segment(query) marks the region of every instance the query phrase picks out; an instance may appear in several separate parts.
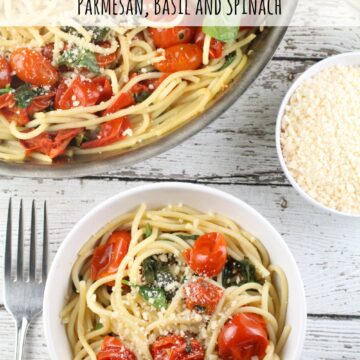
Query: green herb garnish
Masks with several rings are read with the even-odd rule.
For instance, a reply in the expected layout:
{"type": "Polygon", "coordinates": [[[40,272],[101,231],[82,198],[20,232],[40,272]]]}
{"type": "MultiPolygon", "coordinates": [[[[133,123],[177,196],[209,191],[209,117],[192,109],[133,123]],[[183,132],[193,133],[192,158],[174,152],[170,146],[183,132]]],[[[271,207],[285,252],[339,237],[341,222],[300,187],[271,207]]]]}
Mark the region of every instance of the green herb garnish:
{"type": "Polygon", "coordinates": [[[246,258],[241,261],[237,261],[229,257],[222,274],[222,285],[226,288],[233,286],[240,286],[247,283],[252,282],[258,282],[256,276],[256,270],[254,265],[246,258]]]}
{"type": "Polygon", "coordinates": [[[223,65],[219,70],[220,71],[225,69],[233,62],[236,57],[236,52],[233,52],[231,53],[227,55],[226,55],[224,64],[223,65]]]}
{"type": "Polygon", "coordinates": [[[88,50],[87,50],[74,47],[65,51],[61,54],[57,62],[58,65],[62,65],[70,67],[81,68],[86,68],[90,71],[96,74],[100,74],[100,68],[97,61],[94,53],[88,50]]]}
{"type": "Polygon", "coordinates": [[[140,103],[146,100],[151,94],[151,92],[145,91],[141,91],[140,93],[136,94],[134,94],[134,98],[136,103],[140,103]]]}
{"type": "Polygon", "coordinates": [[[103,324],[99,323],[97,323],[94,328],[94,330],[99,330],[103,328],[103,324]]]}
{"type": "Polygon", "coordinates": [[[236,40],[238,35],[239,29],[238,27],[226,26],[202,26],[202,31],[206,34],[217,40],[225,42],[229,42],[234,41],[236,40]]]}
{"type": "Polygon", "coordinates": [[[199,237],[199,235],[194,235],[180,234],[176,234],[176,236],[177,236],[183,240],[187,241],[188,240],[194,240],[194,241],[198,239],[199,237]]]}
{"type": "MultiPolygon", "coordinates": [[[[93,42],[97,42],[104,41],[107,37],[110,31],[110,28],[106,27],[86,26],[85,25],[85,30],[86,30],[92,34],[92,38],[91,41],[93,42]]],[[[76,28],[68,26],[64,26],[60,28],[62,29],[61,30],[71,35],[81,38],[83,37],[76,29],[76,28]]]]}
{"type": "Polygon", "coordinates": [[[190,338],[186,336],[186,346],[185,351],[188,355],[189,354],[192,352],[191,340],[189,339],[190,338]]]}
{"type": "Polygon", "coordinates": [[[157,270],[157,264],[156,260],[152,257],[149,257],[144,260],[142,265],[143,275],[145,279],[146,282],[151,284],[152,283],[155,281],[155,274],[157,270]]]}
{"type": "Polygon", "coordinates": [[[152,230],[150,224],[147,223],[145,226],[145,234],[146,238],[150,237],[152,233],[152,230]]]}
{"type": "Polygon", "coordinates": [[[165,309],[166,309],[168,304],[165,291],[162,289],[157,287],[146,285],[140,285],[142,286],[138,286],[139,290],[139,294],[150,304],[159,310],[164,308],[165,309]]]}
{"type": "Polygon", "coordinates": [[[39,96],[44,94],[44,90],[41,88],[33,88],[28,84],[24,84],[15,90],[14,94],[14,98],[17,103],[17,106],[22,109],[27,108],[35,98],[39,96]]]}
{"type": "Polygon", "coordinates": [[[13,90],[10,86],[11,85],[8,85],[4,88],[0,89],[0,95],[11,93],[13,90]]]}

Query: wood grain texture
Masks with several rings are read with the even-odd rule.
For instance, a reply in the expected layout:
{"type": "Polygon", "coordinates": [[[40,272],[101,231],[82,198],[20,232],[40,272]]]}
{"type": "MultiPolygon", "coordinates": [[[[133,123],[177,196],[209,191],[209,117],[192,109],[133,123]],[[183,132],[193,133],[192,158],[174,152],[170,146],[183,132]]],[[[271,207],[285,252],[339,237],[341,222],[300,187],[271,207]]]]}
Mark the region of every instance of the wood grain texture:
{"type": "MultiPolygon", "coordinates": [[[[321,319],[309,317],[308,322],[307,334],[304,349],[301,360],[358,360],[360,351],[360,320],[334,320],[325,318],[321,319]]],[[[25,356],[24,360],[50,360],[45,341],[42,326],[42,319],[38,318],[30,328],[26,346],[25,347],[25,356]]],[[[2,341],[0,343],[0,354],[1,360],[12,360],[14,343],[15,328],[11,318],[4,310],[0,310],[0,337],[2,341]]]]}

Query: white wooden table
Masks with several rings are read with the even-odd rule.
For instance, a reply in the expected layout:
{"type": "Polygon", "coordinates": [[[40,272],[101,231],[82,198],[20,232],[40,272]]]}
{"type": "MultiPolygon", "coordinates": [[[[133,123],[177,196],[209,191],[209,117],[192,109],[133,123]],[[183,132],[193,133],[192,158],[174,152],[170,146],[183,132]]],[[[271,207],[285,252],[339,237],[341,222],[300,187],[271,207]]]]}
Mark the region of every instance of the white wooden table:
{"type": "MultiPolygon", "coordinates": [[[[17,200],[23,198],[29,207],[31,198],[49,201],[50,251],[53,258],[59,245],[72,227],[81,217],[97,204],[118,192],[147,182],[173,180],[206,184],[229,192],[243,199],[267,217],[283,236],[290,247],[298,263],[305,283],[308,305],[308,329],[302,360],[321,360],[360,359],[360,221],[332,216],[313,207],[304,201],[286,181],[277,161],[274,137],[275,118],[281,100],[293,79],[310,65],[322,58],[336,53],[360,49],[360,29],[305,29],[291,28],[272,62],[242,98],[212,125],[182,145],[164,154],[135,166],[106,174],[79,179],[68,180],[0,178],[0,233],[2,245],[4,240],[7,203],[10,196],[17,200]]],[[[12,321],[4,308],[0,289],[0,360],[13,359],[15,331],[12,321]]],[[[37,319],[30,330],[25,352],[26,359],[39,360],[49,359],[44,338],[41,319],[37,319]]],[[[1,250],[0,263],[4,263],[1,250]]]]}

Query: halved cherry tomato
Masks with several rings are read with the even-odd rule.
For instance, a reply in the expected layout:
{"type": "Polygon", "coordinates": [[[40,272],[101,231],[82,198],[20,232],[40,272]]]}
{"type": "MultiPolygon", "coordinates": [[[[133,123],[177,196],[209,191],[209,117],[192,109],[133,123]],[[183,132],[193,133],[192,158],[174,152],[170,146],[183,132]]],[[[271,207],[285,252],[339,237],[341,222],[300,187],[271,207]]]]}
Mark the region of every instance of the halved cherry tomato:
{"type": "Polygon", "coordinates": [[[0,89],[4,88],[11,83],[11,70],[10,66],[8,62],[4,57],[0,57],[0,89]]]}
{"type": "Polygon", "coordinates": [[[160,336],[150,347],[150,351],[154,360],[205,360],[205,353],[204,349],[202,345],[199,341],[194,338],[187,339],[183,337],[175,335],[171,335],[167,336],[160,336]]]}
{"type": "Polygon", "coordinates": [[[48,85],[53,86],[58,82],[59,77],[57,69],[53,66],[49,60],[39,52],[26,48],[18,48],[11,53],[10,60],[10,64],[11,68],[16,74],[18,78],[27,83],[38,86],[44,86],[48,85]]]}
{"type": "MultiPolygon", "coordinates": [[[[96,54],[96,59],[98,63],[98,64],[101,68],[105,68],[107,66],[114,64],[118,57],[118,51],[115,51],[114,53],[107,55],[96,54]]],[[[104,48],[109,48],[111,47],[111,43],[109,41],[105,41],[98,44],[98,45],[104,48]]]]}
{"type": "Polygon", "coordinates": [[[238,313],[224,325],[218,337],[218,351],[222,360],[250,360],[256,357],[261,360],[265,357],[267,348],[269,344],[266,328],[266,323],[262,317],[253,313],[238,313]]]}
{"type": "Polygon", "coordinates": [[[12,93],[8,93],[6,94],[0,95],[0,109],[7,108],[5,107],[10,107],[15,105],[15,101],[14,97],[12,93]]]}
{"type": "Polygon", "coordinates": [[[96,139],[85,142],[80,146],[84,149],[94,148],[97,147],[106,146],[116,142],[126,137],[126,135],[123,135],[126,130],[131,129],[131,126],[127,116],[119,118],[105,122],[101,124],[100,130],[96,138],[96,139]]]}
{"type": "MultiPolygon", "coordinates": [[[[223,52],[224,43],[214,38],[212,38],[210,43],[209,56],[212,59],[216,59],[221,57],[223,52]]],[[[196,31],[195,40],[195,44],[198,45],[202,50],[204,45],[205,35],[203,32],[201,27],[196,31]]]]}
{"type": "Polygon", "coordinates": [[[224,267],[227,259],[227,252],[225,239],[223,235],[219,233],[214,232],[212,233],[208,233],[201,236],[196,240],[193,248],[184,251],[184,256],[187,263],[194,272],[200,275],[211,277],[218,275],[224,267]]]}
{"type": "Polygon", "coordinates": [[[112,274],[116,273],[121,262],[127,253],[131,239],[131,234],[126,231],[115,231],[109,238],[106,243],[97,247],[94,251],[93,256],[91,262],[91,277],[94,281],[112,274]]]}
{"type": "Polygon", "coordinates": [[[27,124],[30,120],[30,118],[28,114],[27,109],[23,109],[16,106],[10,106],[12,107],[7,107],[1,110],[2,115],[6,118],[9,123],[14,122],[19,126],[23,126],[27,124]]]}
{"type": "Polygon", "coordinates": [[[106,101],[110,99],[112,95],[112,90],[110,82],[107,77],[98,77],[94,79],[81,80],[79,77],[76,77],[69,86],[63,80],[60,84],[57,91],[55,99],[55,108],[64,110],[79,107],[93,106],[103,101],[106,101]]]}
{"type": "Polygon", "coordinates": [[[27,108],[27,112],[30,116],[37,112],[40,112],[46,109],[52,104],[52,100],[55,96],[55,92],[51,92],[51,93],[46,94],[36,97],[30,104],[27,108]]]}
{"type": "Polygon", "coordinates": [[[201,66],[202,62],[202,51],[197,45],[193,44],[181,44],[170,47],[165,50],[165,58],[166,59],[154,64],[155,68],[160,71],[166,73],[171,73],[179,71],[188,70],[196,70],[201,66]]]}
{"type": "Polygon", "coordinates": [[[145,83],[149,91],[153,91],[157,89],[160,85],[169,75],[169,74],[164,73],[160,78],[156,79],[150,79],[145,81],[145,83]]]}
{"type": "Polygon", "coordinates": [[[101,348],[97,355],[97,360],[137,360],[137,359],[133,352],[132,352],[124,346],[119,338],[114,337],[110,336],[106,336],[101,344],[101,348]]]}
{"type": "Polygon", "coordinates": [[[222,297],[224,293],[222,289],[218,286],[216,286],[207,281],[202,278],[198,278],[195,280],[190,282],[183,287],[183,295],[187,309],[194,310],[199,313],[211,315],[215,310],[217,305],[222,297]]]}
{"type": "Polygon", "coordinates": [[[53,133],[45,132],[41,134],[34,138],[27,140],[20,140],[20,143],[25,147],[27,156],[34,151],[42,153],[48,156],[53,159],[63,154],[71,141],[75,137],[84,129],[79,128],[79,129],[60,130],[60,131],[53,133]]]}
{"type": "Polygon", "coordinates": [[[108,109],[104,110],[103,114],[104,116],[110,114],[114,113],[124,108],[126,108],[136,103],[135,102],[133,95],[129,92],[122,92],[117,99],[108,109]]]}
{"type": "Polygon", "coordinates": [[[192,27],[184,26],[176,26],[178,27],[166,28],[149,28],[149,32],[154,44],[157,48],[161,48],[165,49],[175,45],[188,43],[192,42],[195,32],[196,28],[192,27]]]}

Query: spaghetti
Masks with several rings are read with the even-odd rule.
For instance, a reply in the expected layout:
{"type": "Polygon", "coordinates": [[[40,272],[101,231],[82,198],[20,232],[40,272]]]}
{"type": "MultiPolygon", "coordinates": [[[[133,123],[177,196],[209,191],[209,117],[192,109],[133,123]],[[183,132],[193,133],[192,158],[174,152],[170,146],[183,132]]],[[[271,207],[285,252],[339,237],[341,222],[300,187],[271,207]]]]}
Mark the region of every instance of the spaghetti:
{"type": "Polygon", "coordinates": [[[196,359],[235,359],[248,360],[256,359],[279,360],[290,329],[286,322],[288,291],[286,276],[278,266],[271,264],[267,251],[259,241],[228,218],[217,214],[200,212],[179,204],[152,211],[142,204],[136,211],[119,216],[93,236],[82,248],[72,269],[72,289],[61,315],[72,350],[74,359],[128,359],[196,359]],[[231,333],[236,342],[229,341],[227,331],[231,333]]]}
{"type": "Polygon", "coordinates": [[[112,151],[122,152],[158,139],[177,128],[204,111],[214,99],[245,67],[248,57],[243,51],[256,37],[250,30],[239,30],[231,42],[223,42],[204,34],[200,28],[180,27],[167,29],[139,28],[43,27],[11,28],[0,27],[0,159],[7,161],[21,161],[33,159],[47,163],[60,156],[84,156],[96,153],[112,151]]]}

